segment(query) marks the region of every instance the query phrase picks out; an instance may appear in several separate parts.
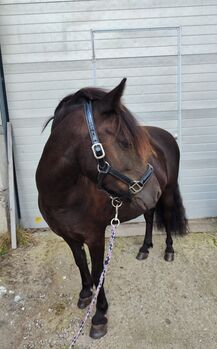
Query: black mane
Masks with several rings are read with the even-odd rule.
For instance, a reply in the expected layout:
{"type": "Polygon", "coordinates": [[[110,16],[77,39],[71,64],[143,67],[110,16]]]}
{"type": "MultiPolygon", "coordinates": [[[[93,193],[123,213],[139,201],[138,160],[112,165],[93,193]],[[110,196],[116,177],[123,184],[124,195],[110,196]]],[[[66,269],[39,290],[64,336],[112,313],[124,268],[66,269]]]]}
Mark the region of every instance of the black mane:
{"type": "MultiPolygon", "coordinates": [[[[144,128],[140,127],[137,121],[130,111],[126,107],[120,103],[118,112],[117,113],[118,118],[115,118],[117,134],[117,138],[121,134],[125,138],[127,142],[133,146],[139,155],[143,157],[148,154],[150,154],[151,148],[147,135],[144,128]]],[[[43,131],[52,119],[53,121],[52,130],[70,113],[76,109],[82,104],[86,101],[94,101],[99,100],[104,97],[107,91],[99,88],[90,87],[81,89],[74,94],[71,94],[63,98],[55,109],[54,116],[49,119],[46,123],[43,129],[43,131]]]]}
{"type": "Polygon", "coordinates": [[[54,116],[50,117],[45,123],[43,127],[42,132],[44,131],[44,130],[53,119],[52,130],[71,112],[86,101],[89,100],[93,101],[101,99],[107,92],[105,90],[97,88],[91,87],[89,88],[85,88],[81,89],[75,93],[73,94],[68,95],[61,100],[57,106],[54,112],[54,116]]]}

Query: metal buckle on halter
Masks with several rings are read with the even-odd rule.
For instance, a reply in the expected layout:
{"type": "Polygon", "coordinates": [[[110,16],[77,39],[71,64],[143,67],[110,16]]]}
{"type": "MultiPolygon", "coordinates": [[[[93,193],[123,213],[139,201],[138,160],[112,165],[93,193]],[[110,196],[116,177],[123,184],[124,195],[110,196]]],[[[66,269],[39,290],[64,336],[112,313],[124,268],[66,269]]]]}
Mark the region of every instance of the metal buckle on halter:
{"type": "Polygon", "coordinates": [[[91,147],[95,158],[98,160],[99,159],[101,159],[105,157],[105,152],[103,147],[101,143],[96,143],[91,146],[93,147],[91,147]]]}
{"type": "Polygon", "coordinates": [[[132,185],[129,186],[129,190],[132,194],[136,194],[142,190],[143,188],[143,183],[142,183],[139,181],[134,181],[132,185]]]}
{"type": "Polygon", "coordinates": [[[102,169],[98,163],[97,168],[97,169],[99,173],[107,174],[109,172],[110,166],[108,162],[106,161],[104,161],[104,166],[102,169]]]}

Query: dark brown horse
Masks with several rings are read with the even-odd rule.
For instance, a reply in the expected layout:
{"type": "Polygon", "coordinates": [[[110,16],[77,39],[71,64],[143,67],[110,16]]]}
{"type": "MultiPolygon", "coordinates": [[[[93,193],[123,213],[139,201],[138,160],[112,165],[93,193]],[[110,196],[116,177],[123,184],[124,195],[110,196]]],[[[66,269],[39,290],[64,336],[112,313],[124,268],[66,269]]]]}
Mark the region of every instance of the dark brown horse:
{"type": "MultiPolygon", "coordinates": [[[[177,181],[179,165],[179,150],[175,140],[167,131],[154,127],[140,127],[133,116],[120,101],[124,89],[126,78],[116,88],[109,92],[94,88],[85,88],[72,95],[65,97],[56,108],[53,119],[51,134],[46,144],[37,169],[36,179],[39,196],[39,204],[40,210],[45,220],[53,231],[64,239],[71,249],[81,274],[82,286],[77,306],[84,309],[91,301],[93,285],[97,286],[103,266],[105,238],[105,229],[114,216],[114,212],[109,195],[118,197],[124,202],[119,212],[120,221],[126,221],[143,214],[146,221],[146,230],[144,242],[137,256],[139,260],[147,258],[152,242],[152,232],[154,212],[158,228],[165,228],[167,236],[166,241],[165,260],[172,261],[174,257],[173,241],[170,233],[184,234],[187,229],[187,222],[177,181]],[[94,140],[90,138],[90,132],[94,138],[94,132],[87,123],[87,113],[85,109],[88,103],[92,106],[95,132],[103,146],[98,145],[91,151],[94,140]],[[89,270],[83,245],[85,243],[89,247],[92,265],[91,274],[89,270]],[[147,164],[154,172],[145,180],[141,180],[147,173],[147,164]],[[108,173],[108,163],[114,173],[108,173]],[[102,190],[98,189],[99,183],[102,190]],[[105,156],[101,153],[105,150],[105,156]]],[[[92,325],[90,335],[94,338],[99,338],[106,333],[107,323],[106,313],[108,306],[103,286],[99,294],[96,307],[96,312],[92,319],[92,325]]]]}

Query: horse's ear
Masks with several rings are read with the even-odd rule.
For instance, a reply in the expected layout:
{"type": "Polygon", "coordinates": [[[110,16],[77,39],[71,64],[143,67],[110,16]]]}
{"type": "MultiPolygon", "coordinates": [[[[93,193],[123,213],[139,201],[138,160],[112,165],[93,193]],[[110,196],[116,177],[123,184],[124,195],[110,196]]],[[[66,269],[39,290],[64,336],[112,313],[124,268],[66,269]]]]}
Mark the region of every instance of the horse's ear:
{"type": "Polygon", "coordinates": [[[102,114],[107,114],[116,111],[120,104],[120,100],[122,95],[124,91],[125,85],[127,79],[125,78],[124,78],[119,85],[105,95],[102,99],[98,100],[96,104],[97,106],[97,110],[102,114]]]}

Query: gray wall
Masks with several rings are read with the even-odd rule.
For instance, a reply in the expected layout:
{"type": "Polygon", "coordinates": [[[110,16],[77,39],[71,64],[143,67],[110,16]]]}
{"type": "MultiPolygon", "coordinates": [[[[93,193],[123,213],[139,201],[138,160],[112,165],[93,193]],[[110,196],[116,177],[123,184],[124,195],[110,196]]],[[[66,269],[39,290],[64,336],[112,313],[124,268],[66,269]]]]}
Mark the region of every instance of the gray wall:
{"type": "MultiPolygon", "coordinates": [[[[48,1],[2,0],[0,8],[0,24],[2,49],[10,116],[14,131],[16,165],[23,223],[27,226],[44,226],[44,221],[36,225],[35,217],[40,216],[37,206],[37,194],[34,181],[35,168],[50,130],[41,135],[41,128],[46,119],[51,116],[56,105],[63,96],[87,85],[92,85],[92,75],[90,29],[132,28],[182,26],[182,73],[182,102],[183,110],[182,137],[183,145],[182,168],[182,190],[189,217],[204,217],[217,215],[217,87],[217,0],[189,0],[103,1],[48,1]]],[[[97,84],[108,88],[114,86],[124,76],[128,76],[128,85],[125,99],[129,107],[139,118],[142,123],[158,125],[170,130],[173,134],[177,133],[177,52],[175,31],[159,30],[154,33],[148,32],[101,34],[96,37],[97,67],[97,84]]]]}

